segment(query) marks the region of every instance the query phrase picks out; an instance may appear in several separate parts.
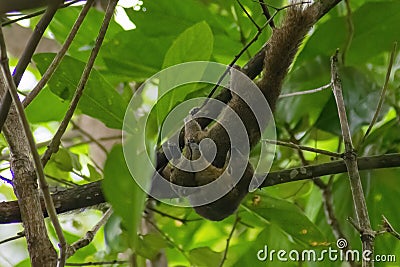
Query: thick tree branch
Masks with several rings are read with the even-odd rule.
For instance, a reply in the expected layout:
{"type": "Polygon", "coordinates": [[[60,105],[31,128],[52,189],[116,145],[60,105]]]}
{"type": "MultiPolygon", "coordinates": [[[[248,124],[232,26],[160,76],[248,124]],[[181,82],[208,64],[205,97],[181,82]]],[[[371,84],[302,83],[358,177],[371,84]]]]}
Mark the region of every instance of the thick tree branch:
{"type": "Polygon", "coordinates": [[[8,12],[22,11],[22,10],[38,8],[43,7],[47,5],[51,5],[52,2],[56,2],[53,0],[13,0],[11,1],[0,1],[0,16],[8,12]]]}
{"type": "MultiPolygon", "coordinates": [[[[22,124],[19,119],[18,114],[16,110],[15,105],[11,105],[9,117],[4,126],[4,134],[8,142],[11,154],[11,168],[13,172],[13,183],[14,191],[18,199],[19,205],[19,215],[22,219],[32,266],[55,266],[57,259],[57,254],[49,239],[42,212],[44,205],[43,201],[41,206],[35,169],[32,161],[28,143],[24,131],[22,124]]],[[[0,80],[0,93],[5,93],[7,89],[3,76],[0,80]]],[[[3,68],[10,68],[5,64],[3,68]]],[[[9,79],[7,84],[13,83],[9,79]]]]}
{"type": "MultiPolygon", "coordinates": [[[[91,183],[62,191],[53,194],[53,201],[58,213],[64,213],[70,211],[77,210],[93,206],[99,204],[104,203],[105,199],[101,187],[101,181],[91,183]]],[[[310,179],[317,177],[334,174],[343,173],[347,171],[346,166],[343,160],[338,160],[332,162],[295,168],[280,171],[270,172],[260,188],[272,186],[279,184],[310,179]]],[[[384,168],[400,167],[400,153],[376,156],[364,157],[358,158],[359,170],[368,170],[384,168]]],[[[0,202],[0,224],[21,222],[21,215],[17,201],[0,202]]],[[[44,207],[44,202],[42,201],[43,216],[47,216],[44,207]]]]}
{"type": "Polygon", "coordinates": [[[10,93],[18,115],[24,134],[26,138],[26,142],[29,148],[30,155],[32,156],[34,165],[39,183],[43,196],[46,208],[49,214],[50,219],[53,225],[59,241],[60,253],[60,266],[63,266],[65,262],[66,241],[54,207],[47,182],[45,178],[43,167],[40,160],[40,157],[36,148],[35,141],[26,116],[15,85],[9,69],[7,54],[2,32],[0,28],[0,40],[2,69],[2,73],[8,93],[10,93]]]}

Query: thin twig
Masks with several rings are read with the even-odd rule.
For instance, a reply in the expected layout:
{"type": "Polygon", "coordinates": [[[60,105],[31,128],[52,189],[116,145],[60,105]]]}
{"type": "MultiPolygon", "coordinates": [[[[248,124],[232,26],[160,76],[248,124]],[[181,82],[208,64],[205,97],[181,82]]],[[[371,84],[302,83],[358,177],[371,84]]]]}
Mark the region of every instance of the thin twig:
{"type": "Polygon", "coordinates": [[[301,2],[295,2],[289,5],[288,5],[281,7],[276,7],[272,5],[264,3],[265,6],[270,7],[275,10],[277,11],[281,11],[282,10],[292,6],[303,5],[309,4],[312,2],[310,1],[303,1],[301,2]]]}
{"type": "Polygon", "coordinates": [[[120,264],[127,264],[130,262],[126,261],[115,260],[113,261],[106,261],[94,262],[76,263],[66,263],[65,267],[66,266],[100,266],[120,264]]]}
{"type": "MultiPolygon", "coordinates": [[[[351,189],[359,226],[363,232],[360,232],[363,245],[363,251],[370,251],[372,254],[374,250],[374,232],[371,228],[368,212],[362,186],[360,175],[358,170],[357,157],[356,153],[354,151],[348,122],[342,92],[342,86],[338,71],[338,55],[339,51],[337,50],[335,54],[331,59],[331,80],[339,117],[345,149],[344,160],[348,171],[351,189]]],[[[373,262],[363,259],[363,267],[373,266],[373,262]]]]}
{"type": "Polygon", "coordinates": [[[363,231],[357,223],[352,217],[348,217],[347,220],[358,232],[362,232],[363,231]]]}
{"type": "MultiPolygon", "coordinates": [[[[333,204],[332,185],[331,180],[333,180],[333,176],[332,174],[328,183],[325,187],[318,186],[317,180],[314,180],[314,184],[315,184],[321,189],[325,215],[327,222],[331,228],[333,234],[338,241],[341,238],[348,240],[345,235],[337,218],[335,214],[334,203],[333,204]]],[[[349,258],[347,259],[351,267],[352,266],[358,266],[358,265],[353,259],[349,258]]],[[[351,250],[351,246],[349,245],[341,249],[346,253],[351,250]]]]}
{"type": "Polygon", "coordinates": [[[69,187],[75,187],[79,185],[71,181],[64,180],[61,178],[57,178],[53,176],[46,174],[45,175],[48,179],[52,180],[69,187]]]}
{"type": "Polygon", "coordinates": [[[169,214],[161,211],[151,207],[148,204],[147,209],[160,215],[164,217],[170,218],[170,219],[179,221],[180,222],[183,224],[185,224],[189,222],[204,220],[202,218],[192,219],[180,218],[169,214]]]}
{"type": "Polygon", "coordinates": [[[383,225],[382,225],[385,231],[391,234],[396,238],[400,240],[400,233],[396,231],[392,225],[390,223],[387,218],[383,215],[382,216],[383,225]]]}
{"type": "MultiPolygon", "coordinates": [[[[116,140],[121,140],[122,136],[121,135],[117,135],[115,136],[101,137],[97,139],[96,138],[97,142],[105,141],[116,140]]],[[[93,141],[91,140],[84,140],[80,142],[78,142],[67,146],[63,146],[66,148],[70,148],[82,145],[93,143],[93,141]]],[[[99,169],[101,169],[100,167],[99,169]]]]}
{"type": "Polygon", "coordinates": [[[78,250],[90,244],[93,240],[96,234],[99,230],[108,220],[111,216],[113,212],[112,208],[110,208],[103,214],[102,218],[99,221],[91,230],[86,233],[86,235],[69,246],[67,250],[67,258],[71,257],[78,250]]]}
{"type": "Polygon", "coordinates": [[[176,249],[189,261],[190,261],[190,259],[185,250],[182,249],[180,245],[177,244],[165,233],[151,220],[145,216],[146,217],[144,217],[147,222],[154,227],[154,229],[162,235],[167,242],[168,242],[176,249]]]}
{"type": "MultiPolygon", "coordinates": [[[[237,14],[235,17],[239,29],[240,37],[240,41],[243,46],[245,46],[247,41],[245,36],[241,25],[240,24],[239,17],[237,14]]],[[[260,30],[260,28],[257,23],[256,23],[248,12],[245,8],[241,3],[240,0],[236,0],[238,4],[243,11],[257,29],[258,30],[260,30]]],[[[251,58],[251,55],[249,51],[247,50],[246,49],[246,53],[249,58],[251,58]]]]}
{"type": "Polygon", "coordinates": [[[94,0],[88,0],[84,6],[73,26],[62,47],[55,57],[52,62],[43,75],[41,79],[28,95],[26,97],[23,101],[23,104],[25,108],[27,107],[40,92],[44,87],[50,79],[61,62],[75,37],[87,14],[91,7],[94,0]]]}
{"type": "Polygon", "coordinates": [[[267,21],[270,21],[269,24],[272,29],[276,28],[275,24],[274,23],[273,19],[271,19],[271,16],[268,10],[268,8],[264,1],[265,0],[259,0],[260,5],[264,15],[266,17],[267,21]]]}
{"type": "MultiPolygon", "coordinates": [[[[7,20],[1,23],[1,26],[6,26],[17,22],[23,20],[28,19],[41,15],[45,13],[46,9],[43,9],[38,11],[25,15],[13,20],[7,20]]],[[[87,1],[85,0],[74,0],[60,6],[59,9],[67,7],[74,4],[83,1],[87,1]]],[[[17,16],[21,16],[18,14],[14,15],[17,16]]],[[[9,16],[11,15],[6,15],[9,16]]]]}
{"type": "Polygon", "coordinates": [[[396,52],[397,46],[397,42],[394,42],[392,50],[389,61],[388,67],[385,78],[384,84],[381,91],[380,96],[380,98],[376,109],[372,120],[367,130],[362,139],[361,144],[363,143],[375,124],[377,120],[382,107],[387,89],[388,84],[390,77],[393,64],[396,52]]]}
{"type": "Polygon", "coordinates": [[[70,121],[74,128],[78,130],[83,135],[87,137],[92,143],[96,144],[99,148],[100,149],[107,155],[108,152],[106,148],[97,140],[88,132],[83,129],[77,124],[73,121],[72,120],[70,121]]]}
{"type": "Polygon", "coordinates": [[[81,173],[78,172],[74,170],[71,170],[71,174],[72,173],[86,181],[89,181],[90,179],[90,178],[81,173]]]}
{"type": "Polygon", "coordinates": [[[222,267],[224,264],[227,258],[227,254],[229,249],[230,242],[233,236],[233,234],[237,226],[240,221],[240,216],[239,218],[238,213],[236,213],[235,216],[235,220],[232,227],[231,231],[226,241],[226,246],[224,252],[223,257],[219,265],[219,267],[222,267]]]}
{"type": "Polygon", "coordinates": [[[7,54],[2,31],[0,27],[1,64],[4,81],[12,98],[29,145],[29,149],[32,156],[40,186],[43,196],[47,212],[54,227],[57,236],[59,240],[60,251],[59,266],[64,266],[65,262],[66,242],[61,225],[58,219],[56,210],[46,181],[42,164],[38,152],[36,148],[34,139],[21,102],[20,102],[16,86],[10,72],[8,62],[7,54]]]}
{"type": "Polygon", "coordinates": [[[281,94],[279,97],[279,98],[283,98],[296,96],[303,95],[311,94],[319,92],[331,87],[331,83],[330,83],[323,86],[317,88],[304,91],[289,93],[285,94],[281,94]]]}
{"type": "Polygon", "coordinates": [[[346,17],[347,31],[348,29],[347,34],[342,55],[342,60],[343,64],[347,61],[345,61],[347,53],[351,45],[353,39],[354,33],[354,26],[352,18],[352,12],[350,4],[350,0],[344,0],[345,4],[347,13],[346,17]]]}
{"type": "Polygon", "coordinates": [[[107,30],[115,9],[118,0],[110,0],[109,4],[108,4],[105,16],[101,27],[94,46],[91,53],[88,61],[85,67],[82,75],[67,112],[58,129],[47,149],[42,157],[43,166],[45,166],[53,153],[57,151],[59,147],[61,138],[65,132],[70,121],[74,113],[82,94],[89,77],[91,71],[94,65],[94,63],[102,44],[107,30]]]}
{"type": "Polygon", "coordinates": [[[5,239],[0,241],[0,245],[12,241],[25,237],[25,236],[24,232],[19,232],[21,233],[17,233],[15,236],[8,238],[5,239]]]}
{"type": "Polygon", "coordinates": [[[286,142],[274,140],[265,139],[261,139],[261,141],[267,143],[274,144],[291,148],[301,150],[317,153],[322,154],[333,157],[338,158],[342,158],[344,154],[329,151],[311,147],[300,145],[298,145],[292,142],[286,142]]]}
{"type": "Polygon", "coordinates": [[[8,184],[13,185],[13,183],[12,179],[9,179],[5,177],[0,175],[0,180],[1,180],[7,183],[8,184]]]}
{"type": "Polygon", "coordinates": [[[241,4],[240,0],[236,0],[236,1],[239,5],[242,10],[243,10],[246,15],[257,29],[259,31],[261,31],[261,29],[248,12],[242,4],[241,4]]]}
{"type": "MultiPolygon", "coordinates": [[[[84,140],[82,141],[63,146],[66,149],[75,147],[83,145],[92,143],[92,141],[90,140],[84,140]]],[[[99,141],[97,142],[104,141],[117,140],[121,140],[122,136],[123,135],[114,135],[116,136],[111,136],[101,137],[95,140],[99,141]]],[[[36,147],[37,149],[45,147],[49,145],[51,141],[52,140],[47,140],[49,141],[44,141],[36,144],[36,147]]],[[[10,152],[8,152],[3,155],[0,155],[0,161],[4,160],[8,160],[10,156],[9,153],[10,152]]],[[[72,141],[73,138],[65,138],[67,139],[62,138],[62,140],[63,142],[68,141],[72,141]]]]}
{"type": "Polygon", "coordinates": [[[343,238],[344,238],[344,234],[337,219],[335,214],[333,200],[332,191],[332,187],[326,185],[323,189],[321,186],[317,186],[321,189],[324,206],[325,215],[327,220],[327,223],[331,226],[332,230],[333,233],[336,239],[343,238]]]}

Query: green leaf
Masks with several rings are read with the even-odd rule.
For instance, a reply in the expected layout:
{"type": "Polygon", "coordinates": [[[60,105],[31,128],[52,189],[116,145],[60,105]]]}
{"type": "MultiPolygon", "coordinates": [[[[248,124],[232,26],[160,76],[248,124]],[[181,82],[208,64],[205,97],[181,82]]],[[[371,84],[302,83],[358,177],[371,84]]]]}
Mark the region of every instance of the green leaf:
{"type": "MultiPolygon", "coordinates": [[[[256,31],[255,27],[243,12],[239,13],[241,21],[239,26],[236,18],[237,15],[233,9],[231,1],[225,1],[216,6],[214,2],[207,3],[202,1],[190,0],[181,1],[179,0],[160,0],[158,1],[148,1],[143,4],[143,9],[139,11],[127,10],[128,15],[138,28],[136,29],[151,38],[157,38],[176,37],[186,29],[202,21],[207,21],[215,37],[213,58],[223,63],[228,64],[232,59],[232,55],[236,54],[242,49],[243,45],[241,38],[241,34],[249,29],[252,33],[256,31]]],[[[265,20],[260,8],[255,6],[259,3],[250,3],[252,6],[252,16],[261,25],[265,20]]],[[[250,47],[250,54],[254,54],[263,43],[259,42],[250,47]]],[[[246,32],[246,38],[250,38],[246,32]]],[[[244,65],[244,61],[239,63],[244,65]]],[[[263,33],[261,38],[265,36],[263,33]]]]}
{"type": "Polygon", "coordinates": [[[277,225],[273,224],[268,224],[255,238],[249,242],[240,242],[236,245],[229,248],[228,255],[228,260],[233,263],[232,266],[265,266],[284,267],[291,266],[288,262],[284,262],[278,261],[275,257],[272,261],[270,257],[269,257],[264,261],[258,259],[257,256],[260,250],[264,250],[260,253],[260,257],[265,257],[264,249],[266,245],[268,252],[274,250],[278,251],[282,249],[283,250],[288,251],[297,247],[289,239],[287,236],[277,225]],[[268,265],[272,262],[272,265],[268,265]]]}
{"type": "MultiPolygon", "coordinates": [[[[372,119],[375,112],[375,108],[379,100],[380,90],[377,84],[371,80],[369,74],[352,67],[345,67],[340,69],[340,76],[342,83],[343,96],[344,98],[350,129],[353,134],[357,132],[360,128],[362,126],[369,123],[372,119]]],[[[337,110],[333,95],[332,95],[329,101],[328,101],[316,123],[316,126],[320,129],[339,135],[341,132],[337,114],[337,110]]],[[[383,108],[387,108],[385,104],[383,108]]]]}
{"type": "Polygon", "coordinates": [[[104,169],[104,179],[102,186],[107,201],[110,202],[116,214],[120,216],[123,221],[123,225],[127,230],[132,248],[136,247],[137,243],[137,233],[143,211],[146,194],[137,184],[131,175],[128,168],[125,163],[125,160],[121,145],[115,145],[107,157],[104,169]]]}
{"type": "MultiPolygon", "coordinates": [[[[210,28],[206,22],[202,21],[185,30],[174,42],[169,49],[166,54],[163,65],[164,68],[181,63],[195,61],[209,61],[213,47],[213,35],[210,28]]],[[[183,100],[184,100],[187,95],[205,86],[194,83],[180,85],[180,81],[185,79],[187,77],[189,81],[200,81],[205,69],[205,64],[200,65],[191,65],[191,68],[188,67],[183,69],[178,78],[176,71],[171,73],[168,70],[160,73],[160,79],[158,91],[159,95],[162,96],[158,101],[155,109],[159,126],[163,123],[165,117],[171,109],[183,100]],[[173,88],[178,85],[178,87],[173,88]]]]}
{"type": "MultiPolygon", "coordinates": [[[[104,17],[104,12],[99,11],[91,7],[71,45],[68,52],[81,60],[86,60],[95,41],[98,35],[98,33],[104,17]]],[[[69,8],[59,9],[55,15],[49,27],[56,39],[60,44],[64,44],[67,37],[76,19],[81,11],[82,7],[67,7],[69,8]]],[[[121,26],[113,20],[111,20],[105,38],[105,42],[111,39],[117,33],[123,31],[121,26]]],[[[99,61],[96,62],[98,65],[99,61]]]]}
{"type": "Polygon", "coordinates": [[[294,238],[296,241],[309,246],[317,246],[326,243],[326,239],[324,236],[314,223],[311,222],[297,206],[290,202],[283,200],[270,197],[263,192],[257,192],[256,198],[250,196],[244,201],[244,206],[259,216],[272,224],[279,226],[282,230],[294,238]]]}
{"type": "MultiPolygon", "coordinates": [[[[186,62],[195,61],[209,61],[213,47],[213,35],[210,28],[205,21],[198,23],[187,29],[181,34],[178,37],[171,46],[167,52],[163,64],[163,68],[186,62]]],[[[187,94],[194,91],[194,89],[199,87],[198,84],[193,84],[181,85],[178,90],[176,89],[172,90],[168,97],[164,97],[170,102],[167,107],[171,108],[178,102],[184,99],[187,94]]],[[[159,94],[161,95],[165,92],[170,89],[170,85],[180,84],[177,81],[181,80],[181,77],[176,77],[176,73],[171,74],[167,71],[161,73],[160,77],[159,94]]],[[[187,75],[195,81],[200,79],[204,71],[199,65],[198,68],[188,73],[186,72],[181,75],[187,75]]],[[[167,101],[164,98],[163,101],[167,101]]]]}
{"type": "Polygon", "coordinates": [[[388,153],[400,151],[400,136],[399,134],[400,130],[400,126],[396,117],[381,126],[372,131],[363,144],[363,148],[371,155],[375,155],[388,153]]]}
{"type": "Polygon", "coordinates": [[[90,164],[87,164],[88,169],[90,174],[90,181],[96,181],[102,179],[102,175],[97,171],[95,167],[90,164]]]}
{"type": "Polygon", "coordinates": [[[137,30],[132,30],[117,34],[110,42],[104,44],[101,51],[101,55],[107,67],[107,75],[116,76],[125,81],[142,81],[148,78],[157,72],[161,70],[164,56],[174,39],[174,36],[163,36],[155,37],[149,36],[137,30]]]}
{"type": "MultiPolygon", "coordinates": [[[[79,102],[78,108],[84,113],[103,122],[107,127],[121,129],[122,127],[123,119],[127,103],[109,83],[94,69],[93,69],[83,92],[83,95],[79,102]]],[[[70,101],[77,87],[85,65],[85,63],[71,57],[65,57],[48,83],[51,91],[62,99],[70,101]]],[[[54,57],[54,54],[44,53],[46,54],[38,54],[34,56],[34,60],[38,67],[39,71],[43,74],[50,64],[54,57]]]]}
{"type": "Polygon", "coordinates": [[[148,259],[153,260],[154,260],[156,256],[160,253],[161,249],[168,247],[168,243],[162,235],[158,233],[150,233],[140,237],[139,240],[137,252],[140,255],[148,259]]]}
{"type": "Polygon", "coordinates": [[[31,265],[30,259],[28,258],[20,262],[16,265],[14,266],[17,267],[30,267],[31,265]]]}
{"type": "Polygon", "coordinates": [[[109,248],[113,251],[117,252],[124,251],[128,248],[129,248],[129,234],[121,228],[121,221],[122,221],[121,217],[115,214],[115,211],[111,216],[106,223],[104,227],[104,235],[105,241],[108,247],[109,248]]]}
{"type": "Polygon", "coordinates": [[[206,5],[198,1],[192,0],[187,0],[183,2],[179,0],[161,0],[157,1],[148,1],[144,2],[142,10],[138,11],[131,10],[127,10],[127,14],[137,27],[137,29],[149,36],[157,37],[164,36],[175,36],[194,24],[195,24],[201,21],[207,21],[211,24],[219,26],[219,31],[225,31],[224,27],[216,22],[216,19],[206,6],[206,5]]]}
{"type": "Polygon", "coordinates": [[[68,102],[63,100],[55,95],[50,91],[48,87],[45,87],[38,95],[30,104],[25,110],[28,120],[32,123],[36,123],[54,121],[61,121],[65,114],[69,106],[68,102]]]}
{"type": "Polygon", "coordinates": [[[223,257],[222,253],[219,253],[212,250],[208,247],[200,247],[198,248],[192,249],[189,253],[189,259],[190,261],[193,266],[218,266],[218,263],[222,261],[222,257],[223,257]]]}
{"type": "Polygon", "coordinates": [[[167,52],[164,59],[163,68],[167,67],[184,62],[205,60],[204,61],[209,59],[211,55],[213,47],[213,35],[211,30],[208,24],[204,20],[203,22],[198,23],[187,29],[182,33],[178,37],[173,43],[167,52]]]}
{"type": "Polygon", "coordinates": [[[79,161],[79,156],[76,154],[72,153],[66,149],[60,148],[57,153],[52,155],[51,160],[51,161],[55,163],[56,165],[60,170],[68,172],[73,170],[73,169],[77,170],[81,170],[83,168],[82,167],[79,161]]]}
{"type": "MultiPolygon", "coordinates": [[[[330,88],[323,91],[311,94],[283,98],[278,102],[277,109],[275,113],[279,120],[295,124],[304,117],[308,120],[311,125],[314,123],[321,113],[325,103],[329,100],[329,96],[332,94],[330,88]]],[[[282,94],[290,93],[313,89],[328,84],[330,81],[329,58],[320,59],[322,58],[317,58],[306,62],[302,62],[301,66],[292,71],[288,77],[289,78],[282,88],[284,88],[282,94]]]]}
{"type": "MultiPolygon", "coordinates": [[[[354,25],[354,33],[350,48],[347,54],[346,64],[356,66],[361,64],[385,51],[390,50],[394,41],[399,40],[400,24],[400,17],[397,12],[400,8],[400,2],[396,0],[394,1],[383,1],[377,2],[367,1],[352,14],[352,21],[354,25]]],[[[298,58],[301,61],[314,58],[321,55],[331,56],[337,48],[341,48],[342,52],[345,45],[348,32],[346,24],[346,17],[336,17],[327,20],[327,21],[317,26],[315,31],[309,39],[298,58]]]]}

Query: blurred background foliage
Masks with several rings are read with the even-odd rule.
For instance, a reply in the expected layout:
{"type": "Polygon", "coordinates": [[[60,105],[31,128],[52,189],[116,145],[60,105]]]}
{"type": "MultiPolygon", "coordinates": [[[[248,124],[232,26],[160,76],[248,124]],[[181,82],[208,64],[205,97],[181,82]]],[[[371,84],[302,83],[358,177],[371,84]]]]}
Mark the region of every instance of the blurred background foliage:
{"type": "MultiPolygon", "coordinates": [[[[121,147],[117,145],[108,153],[105,165],[92,159],[90,142],[84,142],[80,135],[71,135],[59,152],[53,156],[45,171],[52,185],[65,187],[71,184],[81,184],[104,179],[104,194],[114,207],[115,213],[89,246],[78,251],[68,262],[128,260],[133,251],[139,267],[165,253],[169,266],[218,266],[223,258],[227,240],[234,225],[235,230],[230,240],[225,266],[346,266],[341,262],[300,262],[259,261],[256,253],[266,245],[271,249],[295,250],[336,248],[336,240],[324,211],[322,190],[311,181],[295,182],[262,189],[250,194],[239,209],[238,217],[232,216],[220,222],[211,222],[201,218],[190,208],[180,208],[152,201],[147,203],[146,216],[151,218],[152,224],[135,237],[135,225],[141,224],[144,194],[135,184],[124,164],[121,147]],[[258,206],[251,205],[255,201],[259,202],[258,206]]],[[[258,31],[236,1],[210,0],[142,0],[129,7],[118,7],[119,15],[125,13],[131,24],[112,22],[79,106],[79,113],[87,115],[114,129],[121,129],[125,110],[135,89],[148,78],[166,66],[194,60],[214,61],[228,65],[244,46],[258,31]]],[[[343,54],[341,72],[345,99],[350,127],[359,156],[364,156],[400,152],[399,116],[400,108],[400,55],[396,56],[383,109],[376,125],[365,141],[361,140],[374,114],[385,78],[390,53],[394,41],[400,41],[400,0],[351,0],[351,16],[342,2],[318,22],[302,45],[283,87],[283,94],[317,88],[330,82],[330,57],[338,47],[343,54]]],[[[103,11],[92,8],[66,56],[46,87],[26,110],[38,141],[46,141],[56,129],[68,106],[94,42],[103,16],[103,11]]],[[[288,141],[332,151],[342,152],[340,130],[334,98],[328,89],[312,94],[283,98],[279,101],[275,114],[278,140],[288,141]]],[[[394,227],[400,229],[400,215],[398,206],[400,168],[364,171],[361,174],[373,229],[378,229],[381,222],[381,215],[385,215],[394,227]]],[[[332,178],[332,194],[335,216],[350,246],[355,249],[361,249],[359,234],[345,219],[355,216],[347,174],[320,178],[325,182],[332,178]]],[[[75,241],[94,225],[102,214],[96,209],[87,209],[76,213],[60,216],[69,242],[75,241]]],[[[296,150],[278,146],[272,169],[277,170],[309,164],[317,164],[332,161],[330,157],[309,152],[300,155],[296,150]]],[[[63,44],[82,6],[72,6],[58,11],[46,35],[63,44]]],[[[29,266],[24,242],[19,240],[0,245],[0,266],[29,266]]],[[[156,107],[166,113],[172,107],[189,97],[206,96],[211,88],[189,87],[176,93],[156,107]]],[[[400,242],[387,234],[376,238],[376,254],[396,254],[397,263],[377,263],[377,266],[397,266],[400,259],[400,242]]],[[[54,53],[39,53],[34,56],[34,66],[29,69],[36,79],[40,78],[54,57],[54,53]]],[[[268,26],[258,39],[238,61],[238,65],[243,66],[261,47],[272,32],[268,26]]],[[[257,1],[240,0],[257,25],[263,25],[266,20],[257,1]]],[[[21,229],[18,224],[0,226],[0,236],[3,240],[21,229]]],[[[0,200],[15,200],[11,186],[0,182],[0,200]]],[[[9,175],[9,164],[4,155],[2,165],[4,176],[9,175]]],[[[267,3],[278,8],[285,5],[286,1],[272,0],[267,3]]],[[[6,142],[2,139],[0,143],[3,153],[7,153],[6,142]]],[[[274,19],[278,26],[284,12],[280,12],[274,19]]],[[[143,94],[143,102],[150,101],[147,96],[143,94]]],[[[154,128],[160,127],[160,122],[155,122],[154,128]]]]}

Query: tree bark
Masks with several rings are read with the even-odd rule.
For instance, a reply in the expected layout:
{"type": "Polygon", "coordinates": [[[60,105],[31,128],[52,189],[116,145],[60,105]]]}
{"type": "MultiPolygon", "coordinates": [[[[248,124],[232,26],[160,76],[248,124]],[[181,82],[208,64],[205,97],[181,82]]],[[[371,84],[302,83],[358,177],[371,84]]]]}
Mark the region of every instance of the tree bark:
{"type": "MultiPolygon", "coordinates": [[[[40,267],[49,266],[56,266],[57,262],[57,254],[48,236],[40,201],[40,197],[37,182],[37,178],[34,166],[29,151],[29,146],[25,136],[24,132],[14,105],[12,105],[6,122],[4,126],[4,134],[9,145],[11,158],[11,169],[13,177],[13,186],[16,197],[17,196],[20,213],[24,228],[24,232],[26,237],[28,250],[30,257],[31,265],[40,267]]],[[[1,83],[0,91],[1,95],[5,95],[6,89],[3,83],[1,83]]]]}

